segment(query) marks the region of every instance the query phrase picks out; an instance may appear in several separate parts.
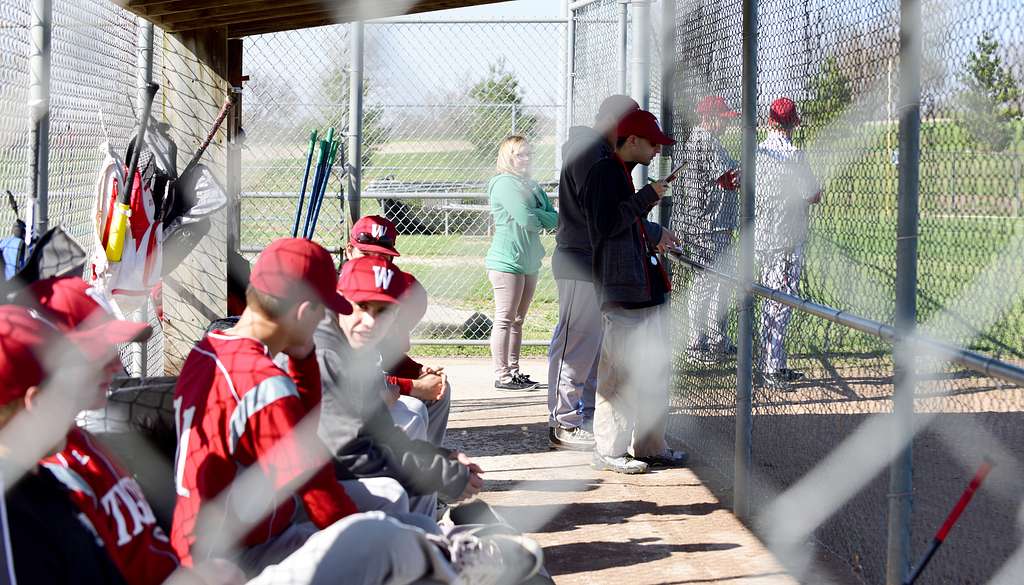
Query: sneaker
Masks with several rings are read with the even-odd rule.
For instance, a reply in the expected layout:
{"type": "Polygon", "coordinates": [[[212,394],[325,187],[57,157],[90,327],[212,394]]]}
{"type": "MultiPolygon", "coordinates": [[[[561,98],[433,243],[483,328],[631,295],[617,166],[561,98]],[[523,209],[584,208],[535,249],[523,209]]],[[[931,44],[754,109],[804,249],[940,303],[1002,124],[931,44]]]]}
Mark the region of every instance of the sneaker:
{"type": "Polygon", "coordinates": [[[594,435],[581,427],[566,428],[559,426],[554,427],[549,427],[549,441],[552,447],[556,449],[579,451],[589,451],[593,450],[595,443],[594,435]]]}
{"type": "Polygon", "coordinates": [[[685,451],[672,449],[670,448],[658,454],[653,456],[638,457],[637,459],[646,463],[652,468],[659,467],[667,468],[674,467],[683,467],[687,464],[689,456],[685,451]]]}
{"type": "Polygon", "coordinates": [[[494,387],[499,390],[514,391],[523,391],[534,390],[537,384],[533,383],[534,384],[519,381],[515,378],[504,381],[500,380],[495,380],[494,387]]]}
{"type": "Polygon", "coordinates": [[[482,500],[477,499],[471,502],[452,506],[449,511],[449,516],[454,525],[460,526],[469,525],[507,525],[507,522],[488,504],[482,500]]]}
{"type": "Polygon", "coordinates": [[[459,576],[458,583],[468,585],[516,585],[530,578],[539,572],[543,564],[543,553],[541,548],[535,541],[519,535],[499,534],[478,537],[473,534],[463,533],[454,536],[449,547],[452,567],[459,576]]]}
{"type": "Polygon", "coordinates": [[[547,385],[534,380],[529,377],[529,375],[520,372],[513,375],[513,380],[522,383],[531,384],[538,389],[547,387],[547,385]]]}
{"type": "Polygon", "coordinates": [[[646,473],[649,469],[648,464],[644,462],[627,455],[616,457],[604,456],[595,451],[592,458],[591,467],[597,470],[605,470],[625,474],[641,474],[646,473]]]}
{"type": "Polygon", "coordinates": [[[804,379],[805,375],[803,372],[786,368],[782,368],[774,372],[764,374],[764,380],[766,384],[777,387],[785,387],[794,382],[797,382],[804,379]]]}

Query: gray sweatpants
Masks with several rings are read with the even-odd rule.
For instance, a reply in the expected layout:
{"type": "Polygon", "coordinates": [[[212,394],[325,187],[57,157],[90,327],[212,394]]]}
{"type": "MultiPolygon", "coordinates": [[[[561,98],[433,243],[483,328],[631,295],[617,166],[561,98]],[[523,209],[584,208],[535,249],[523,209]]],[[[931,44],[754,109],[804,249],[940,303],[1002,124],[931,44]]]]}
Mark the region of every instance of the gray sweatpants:
{"type": "Polygon", "coordinates": [[[446,381],[443,395],[439,400],[429,401],[423,401],[410,396],[401,396],[396,404],[390,410],[394,422],[413,438],[426,440],[439,447],[443,445],[450,413],[451,397],[451,388],[450,383],[446,381]]]}
{"type": "Polygon", "coordinates": [[[592,420],[594,416],[597,377],[602,341],[602,318],[593,282],[564,279],[556,279],[559,303],[559,316],[548,351],[548,392],[549,426],[559,425],[565,428],[579,427],[592,420]]]}
{"type": "Polygon", "coordinates": [[[671,370],[670,361],[670,344],[666,305],[640,309],[607,309],[603,311],[604,332],[598,378],[596,409],[594,424],[595,450],[602,455],[616,457],[631,453],[637,457],[652,456],[663,452],[668,447],[664,437],[667,416],[671,370]]]}
{"type": "Polygon", "coordinates": [[[495,314],[490,343],[496,381],[507,381],[519,373],[519,361],[522,337],[522,328],[528,310],[533,298],[538,279],[537,274],[524,275],[488,270],[488,276],[492,285],[495,305],[495,314]]]}
{"type": "Polygon", "coordinates": [[[317,530],[311,523],[295,524],[274,541],[284,553],[281,561],[265,567],[248,585],[322,585],[341,583],[356,585],[404,585],[416,583],[454,583],[457,576],[440,549],[441,538],[386,516],[381,512],[368,512],[347,517],[322,530],[317,530]]]}

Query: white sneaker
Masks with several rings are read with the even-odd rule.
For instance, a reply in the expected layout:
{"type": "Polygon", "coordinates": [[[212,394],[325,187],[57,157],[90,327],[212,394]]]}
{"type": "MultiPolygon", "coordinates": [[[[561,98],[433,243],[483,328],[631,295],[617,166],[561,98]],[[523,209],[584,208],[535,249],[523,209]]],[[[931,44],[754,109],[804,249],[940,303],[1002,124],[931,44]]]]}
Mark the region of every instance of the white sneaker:
{"type": "Polygon", "coordinates": [[[520,535],[498,534],[490,536],[477,537],[472,534],[459,534],[453,537],[449,548],[453,568],[458,575],[458,585],[517,585],[536,574],[543,565],[543,551],[535,541],[520,535]]]}

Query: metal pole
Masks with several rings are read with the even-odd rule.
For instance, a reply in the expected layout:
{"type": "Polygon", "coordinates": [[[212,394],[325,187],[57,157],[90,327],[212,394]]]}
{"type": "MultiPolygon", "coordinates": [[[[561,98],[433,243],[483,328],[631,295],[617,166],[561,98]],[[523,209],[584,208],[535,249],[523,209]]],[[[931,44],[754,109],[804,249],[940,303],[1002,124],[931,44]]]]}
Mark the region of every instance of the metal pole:
{"type": "Polygon", "coordinates": [[[575,46],[576,36],[576,17],[575,12],[570,9],[567,25],[567,53],[565,94],[566,122],[565,134],[563,138],[567,141],[569,128],[574,125],[575,70],[576,56],[575,46]]]}
{"type": "MultiPolygon", "coordinates": [[[[674,37],[675,7],[675,0],[662,0],[660,20],[661,60],[660,66],[661,78],[661,88],[660,121],[665,132],[671,135],[674,131],[675,73],[675,41],[674,37]]],[[[672,203],[672,197],[661,197],[659,204],[658,223],[663,226],[668,226],[670,222],[672,203]]],[[[672,147],[665,147],[660,157],[659,166],[659,177],[664,179],[671,170],[673,158],[672,147]]]]}
{"type": "Polygon", "coordinates": [[[737,387],[734,472],[734,514],[741,519],[750,519],[750,479],[752,464],[752,374],[753,352],[753,227],[756,160],[757,53],[758,9],[756,0],[743,0],[742,121],[742,172],[740,222],[740,246],[738,264],[739,281],[737,349],[737,387]]]}
{"type": "MultiPolygon", "coordinates": [[[[152,22],[140,18],[137,27],[137,62],[136,66],[137,82],[136,116],[141,119],[143,104],[147,101],[146,89],[153,81],[153,61],[154,27],[152,22]]],[[[144,377],[149,376],[149,342],[142,342],[135,344],[131,344],[132,363],[138,365],[137,370],[130,373],[133,375],[144,377]]],[[[148,300],[140,309],[139,319],[143,322],[148,322],[150,317],[148,300]]]]}
{"type": "MultiPolygon", "coordinates": [[[[650,0],[631,0],[630,5],[632,13],[632,58],[630,64],[632,71],[631,95],[644,111],[650,109],[651,38],[652,34],[650,10],[652,9],[650,0]]],[[[641,187],[647,183],[648,167],[643,165],[637,165],[633,171],[634,184],[641,187]]]]}
{"type": "Polygon", "coordinates": [[[154,36],[154,26],[152,22],[140,18],[137,36],[137,88],[136,111],[137,116],[141,113],[142,105],[146,99],[146,89],[153,80],[153,58],[154,36]]]}
{"type": "Polygon", "coordinates": [[[895,326],[898,337],[894,350],[893,444],[898,451],[890,466],[886,578],[887,585],[899,585],[908,577],[911,565],[912,475],[912,451],[915,381],[915,358],[913,349],[901,341],[914,334],[916,326],[917,252],[919,208],[920,109],[921,87],[922,38],[921,34],[922,20],[919,0],[901,0],[899,80],[899,134],[898,223],[895,326]]]}
{"type": "Polygon", "coordinates": [[[30,168],[30,195],[33,199],[33,222],[28,222],[26,240],[30,241],[48,229],[48,172],[49,150],[49,125],[51,52],[52,0],[33,0],[31,8],[31,33],[32,51],[30,57],[30,68],[31,72],[29,106],[32,125],[30,139],[31,153],[30,168]]]}
{"type": "MultiPolygon", "coordinates": [[[[564,144],[568,136],[568,129],[572,124],[572,81],[575,27],[574,14],[569,8],[570,0],[563,0],[561,17],[565,20],[565,27],[563,31],[563,55],[565,59],[563,94],[562,102],[564,107],[559,117],[560,127],[557,134],[558,138],[558,145],[564,144]]],[[[555,147],[555,169],[562,169],[562,157],[561,148],[555,147]]]]}
{"type": "Polygon", "coordinates": [[[618,52],[617,57],[618,67],[617,71],[618,79],[617,92],[625,95],[628,91],[627,59],[628,55],[628,8],[629,0],[619,0],[618,11],[618,31],[619,35],[618,44],[618,52]]]}
{"type": "Polygon", "coordinates": [[[363,73],[365,44],[364,39],[364,22],[359,21],[352,23],[351,38],[350,94],[349,111],[349,150],[348,157],[351,162],[348,169],[348,191],[347,196],[350,220],[353,225],[361,216],[360,207],[362,166],[363,110],[363,73]]]}

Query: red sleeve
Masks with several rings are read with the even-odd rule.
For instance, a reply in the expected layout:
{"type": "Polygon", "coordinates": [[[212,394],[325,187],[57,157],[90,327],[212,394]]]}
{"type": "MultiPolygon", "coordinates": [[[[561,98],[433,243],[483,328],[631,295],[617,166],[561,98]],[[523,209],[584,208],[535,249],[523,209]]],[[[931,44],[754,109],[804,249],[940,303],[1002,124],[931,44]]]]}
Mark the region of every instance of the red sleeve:
{"type": "Polygon", "coordinates": [[[319,405],[322,395],[322,389],[319,368],[315,348],[307,357],[300,360],[289,357],[288,367],[291,378],[295,384],[304,405],[308,411],[313,411],[315,407],[319,405]]]}
{"type": "Polygon", "coordinates": [[[390,384],[398,386],[401,395],[407,396],[411,395],[413,384],[413,380],[406,378],[399,378],[392,375],[386,376],[386,381],[390,384]]]}
{"type": "Polygon", "coordinates": [[[332,458],[316,434],[316,420],[302,420],[309,415],[292,382],[284,376],[276,376],[265,380],[246,394],[245,400],[258,406],[249,415],[243,435],[239,440],[237,452],[249,454],[271,480],[273,489],[283,491],[277,501],[282,502],[293,492],[301,498],[311,520],[320,528],[326,527],[339,519],[357,511],[356,506],[335,479],[328,464],[332,458]],[[257,398],[249,400],[251,393],[257,393],[257,398]]]}
{"type": "Polygon", "coordinates": [[[397,362],[388,372],[388,373],[401,378],[415,379],[419,377],[422,371],[423,366],[409,357],[410,356],[404,354],[397,362]]]}

